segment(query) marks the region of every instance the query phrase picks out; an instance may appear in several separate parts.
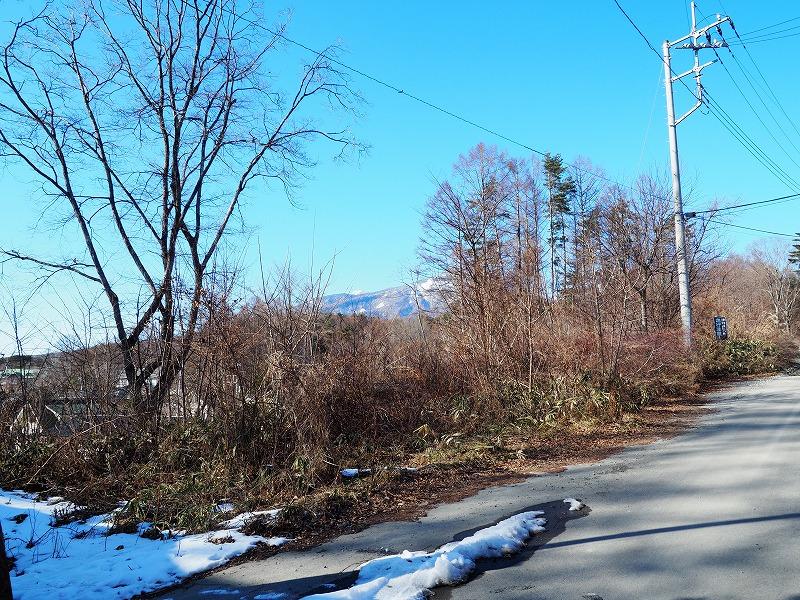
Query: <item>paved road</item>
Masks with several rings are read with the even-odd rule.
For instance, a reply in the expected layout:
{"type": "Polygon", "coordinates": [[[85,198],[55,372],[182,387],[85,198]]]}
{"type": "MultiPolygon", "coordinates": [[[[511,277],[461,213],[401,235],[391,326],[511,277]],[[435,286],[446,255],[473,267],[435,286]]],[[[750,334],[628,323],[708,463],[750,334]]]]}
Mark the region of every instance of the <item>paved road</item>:
{"type": "Polygon", "coordinates": [[[359,564],[389,551],[432,549],[462,533],[530,507],[574,495],[585,500],[592,509],[587,516],[554,525],[556,536],[512,562],[483,564],[485,571],[461,587],[437,589],[436,597],[457,600],[515,599],[544,600],[800,600],[800,377],[787,375],[766,380],[738,384],[713,395],[717,411],[702,418],[699,426],[680,437],[630,449],[598,464],[573,467],[560,474],[533,478],[517,485],[488,489],[466,500],[436,508],[420,521],[376,525],[358,534],[343,536],[312,551],[280,554],[266,560],[236,566],[166,595],[177,600],[208,598],[210,589],[240,590],[235,598],[280,591],[295,599],[324,584],[344,578],[359,564]]]}

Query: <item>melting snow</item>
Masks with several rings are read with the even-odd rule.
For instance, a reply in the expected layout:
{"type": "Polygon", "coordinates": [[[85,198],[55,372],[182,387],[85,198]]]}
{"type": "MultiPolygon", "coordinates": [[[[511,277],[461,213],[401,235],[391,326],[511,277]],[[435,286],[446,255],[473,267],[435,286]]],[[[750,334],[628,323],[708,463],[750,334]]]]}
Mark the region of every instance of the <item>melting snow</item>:
{"type": "Polygon", "coordinates": [[[341,476],[345,478],[352,478],[362,476],[370,475],[372,471],[368,468],[361,469],[355,468],[345,468],[340,471],[341,476]]]}
{"type": "Polygon", "coordinates": [[[579,511],[585,507],[584,503],[578,499],[572,498],[567,498],[563,500],[564,503],[568,503],[570,505],[569,508],[570,511],[579,511]]]}
{"type": "Polygon", "coordinates": [[[424,600],[432,588],[441,585],[451,585],[465,580],[475,569],[475,561],[484,558],[497,557],[518,552],[532,534],[544,531],[545,519],[541,518],[542,511],[532,511],[519,514],[504,520],[493,526],[481,530],[463,540],[449,543],[430,553],[405,551],[401,554],[384,557],[368,562],[361,566],[355,586],[345,590],[307,596],[305,600],[424,600]]]}
{"type": "MultiPolygon", "coordinates": [[[[241,529],[254,520],[260,517],[265,516],[269,518],[275,518],[282,509],[269,509],[271,510],[266,510],[242,513],[233,518],[223,522],[219,525],[224,529],[241,529]]],[[[285,541],[289,541],[282,538],[285,541]]]]}
{"type": "Polygon", "coordinates": [[[242,515],[223,524],[223,529],[205,534],[181,535],[161,540],[146,539],[134,534],[107,534],[112,521],[112,515],[102,515],[56,527],[52,525],[54,516],[67,514],[76,508],[59,497],[37,502],[32,496],[19,492],[0,491],[0,514],[8,552],[15,562],[10,575],[15,600],[65,600],[79,598],[83,600],[123,599],[174,584],[191,575],[220,565],[241,554],[260,542],[275,545],[283,544],[287,539],[243,535],[238,529],[254,513],[242,515]]]}

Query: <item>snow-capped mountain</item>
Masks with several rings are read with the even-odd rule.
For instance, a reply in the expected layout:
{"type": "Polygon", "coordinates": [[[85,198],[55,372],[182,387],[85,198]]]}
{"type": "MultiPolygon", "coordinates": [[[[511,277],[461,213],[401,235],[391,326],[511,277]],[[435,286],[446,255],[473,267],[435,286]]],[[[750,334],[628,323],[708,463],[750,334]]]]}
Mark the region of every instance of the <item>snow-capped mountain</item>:
{"type": "Polygon", "coordinates": [[[439,294],[438,282],[431,278],[412,285],[404,285],[373,292],[359,292],[333,294],[324,297],[322,307],[323,312],[346,314],[363,314],[383,318],[402,318],[412,316],[420,310],[428,314],[440,314],[443,309],[443,303],[439,294]]]}

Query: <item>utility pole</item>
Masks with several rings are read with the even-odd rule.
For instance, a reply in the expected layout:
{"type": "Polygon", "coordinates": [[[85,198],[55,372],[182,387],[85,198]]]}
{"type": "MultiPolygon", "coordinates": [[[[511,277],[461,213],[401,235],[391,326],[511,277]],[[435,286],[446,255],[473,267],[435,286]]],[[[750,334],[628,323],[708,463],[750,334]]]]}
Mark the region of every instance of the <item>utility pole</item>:
{"type": "Polygon", "coordinates": [[[708,32],[726,22],[730,22],[730,17],[717,15],[716,21],[699,29],[697,28],[695,2],[691,1],[691,31],[686,35],[674,41],[664,41],[662,45],[665,76],[666,105],[674,206],[674,220],[678,282],[682,325],[685,347],[691,348],[692,306],[686,250],[685,231],[685,216],[683,210],[677,137],[677,125],[685,119],[703,104],[703,88],[701,82],[702,70],[717,61],[713,60],[700,64],[699,52],[703,49],[726,47],[727,43],[723,41],[712,41],[708,32]],[[676,119],[675,115],[673,93],[673,83],[691,75],[695,78],[696,88],[694,94],[696,102],[686,113],[676,119]],[[680,74],[673,74],[670,49],[675,48],[692,50],[694,54],[694,67],[680,74]]]}

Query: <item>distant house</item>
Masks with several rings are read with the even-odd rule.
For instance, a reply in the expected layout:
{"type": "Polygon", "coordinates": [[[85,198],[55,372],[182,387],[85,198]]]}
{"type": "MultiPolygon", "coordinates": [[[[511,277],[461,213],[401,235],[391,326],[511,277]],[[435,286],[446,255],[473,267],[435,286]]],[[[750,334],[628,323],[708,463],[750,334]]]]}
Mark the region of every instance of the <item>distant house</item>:
{"type": "Polygon", "coordinates": [[[12,427],[29,435],[44,433],[61,436],[67,436],[81,431],[92,425],[88,405],[74,399],[69,400],[51,401],[46,403],[34,402],[27,402],[19,408],[13,422],[12,427]]]}
{"type": "MultiPolygon", "coordinates": [[[[103,361],[109,360],[107,355],[100,355],[94,363],[95,354],[70,352],[53,354],[48,356],[15,356],[0,359],[0,407],[10,418],[10,427],[29,435],[44,434],[64,436],[80,432],[103,421],[122,418],[125,412],[136,411],[137,407],[127,401],[127,380],[120,366],[113,363],[109,369],[103,361]]],[[[198,398],[194,390],[185,388],[183,378],[179,373],[161,405],[161,415],[167,419],[181,419],[207,416],[208,408],[198,398]]],[[[143,392],[150,395],[156,390],[160,372],[157,368],[144,383],[143,392]]],[[[237,384],[233,380],[231,387],[234,392],[237,384]]],[[[116,357],[111,353],[111,362],[116,357]]]]}
{"type": "Polygon", "coordinates": [[[35,381],[38,377],[46,360],[46,356],[16,355],[0,359],[0,390],[6,394],[12,394],[23,385],[30,382],[35,381]]]}
{"type": "MultiPolygon", "coordinates": [[[[161,406],[161,415],[168,419],[181,419],[189,417],[195,417],[207,414],[207,408],[202,406],[195,393],[185,387],[183,378],[179,372],[176,376],[166,397],[161,406]]],[[[159,367],[144,381],[143,393],[152,393],[156,390],[159,380],[161,367],[159,367]]],[[[124,398],[127,393],[128,382],[124,371],[120,371],[116,384],[115,393],[119,399],[124,398]]]]}
{"type": "Polygon", "coordinates": [[[85,429],[96,415],[92,415],[93,402],[91,396],[80,388],[76,392],[64,385],[63,378],[69,377],[68,366],[64,361],[63,355],[16,355],[0,359],[0,403],[11,417],[10,427],[30,435],[41,433],[60,435],[69,435],[85,429]]]}

